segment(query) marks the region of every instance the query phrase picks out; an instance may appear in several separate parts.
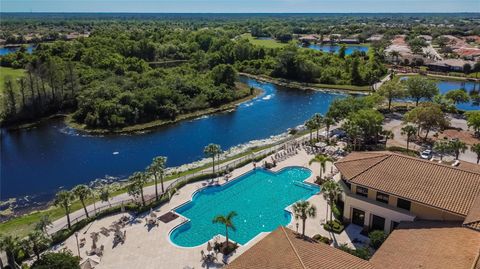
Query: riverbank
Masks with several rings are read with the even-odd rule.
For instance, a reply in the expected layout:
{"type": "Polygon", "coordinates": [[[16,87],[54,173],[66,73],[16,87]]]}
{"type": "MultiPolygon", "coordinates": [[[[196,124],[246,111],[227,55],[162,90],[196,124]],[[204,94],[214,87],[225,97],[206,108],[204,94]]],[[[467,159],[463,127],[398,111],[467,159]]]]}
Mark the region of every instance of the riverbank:
{"type": "MultiPolygon", "coordinates": [[[[237,162],[243,158],[249,156],[280,144],[294,137],[299,137],[306,134],[305,130],[290,136],[287,132],[264,139],[254,140],[230,148],[220,155],[220,160],[215,164],[219,166],[237,162]]],[[[32,230],[37,222],[44,216],[48,216],[53,221],[57,220],[65,216],[65,214],[62,208],[56,207],[49,203],[46,210],[39,210],[22,215],[14,217],[4,222],[0,223],[0,234],[8,234],[22,237],[32,230]]],[[[195,162],[182,165],[177,167],[167,168],[166,175],[164,182],[167,183],[186,176],[194,176],[211,170],[211,158],[205,158],[195,162]]],[[[123,182],[116,182],[110,186],[111,190],[109,203],[116,203],[120,197],[127,199],[131,199],[127,194],[126,184],[123,182]]],[[[71,212],[76,212],[79,214],[83,214],[82,206],[79,199],[71,203],[71,212]]],[[[97,199],[89,198],[85,201],[86,206],[90,207],[96,203],[97,208],[102,206],[102,202],[97,199]]],[[[155,184],[152,179],[143,187],[151,189],[155,184]]],[[[71,213],[71,218],[75,219],[75,214],[71,213]]]]}
{"type": "MultiPolygon", "coordinates": [[[[177,123],[184,120],[192,119],[208,115],[231,110],[236,109],[236,107],[242,103],[255,98],[262,94],[262,90],[258,89],[254,89],[253,94],[249,94],[242,98],[215,108],[210,108],[198,111],[177,116],[174,120],[157,120],[145,123],[125,127],[117,129],[92,129],[83,124],[76,123],[73,119],[73,115],[71,114],[66,117],[65,122],[68,126],[82,132],[94,135],[117,134],[133,133],[138,132],[150,131],[154,129],[165,125],[177,123]]],[[[248,90],[248,85],[241,83],[237,83],[237,88],[240,90],[248,90]]]]}
{"type": "Polygon", "coordinates": [[[394,75],[399,76],[424,76],[429,77],[433,79],[447,81],[454,81],[471,82],[476,83],[480,82],[480,79],[478,79],[467,77],[451,76],[443,75],[429,74],[409,73],[397,73],[394,75]]]}
{"type": "MultiPolygon", "coordinates": [[[[173,124],[185,120],[187,120],[234,109],[242,103],[248,101],[257,97],[264,92],[260,89],[255,89],[253,93],[234,101],[215,108],[211,108],[181,115],[172,120],[158,120],[126,127],[119,129],[112,130],[108,129],[88,129],[85,124],[76,123],[73,119],[73,113],[66,114],[60,113],[41,118],[32,122],[16,124],[3,127],[10,131],[33,128],[42,123],[49,120],[59,118],[63,118],[66,125],[81,132],[93,135],[118,134],[123,134],[150,131],[156,128],[169,124],[173,124]]],[[[241,90],[245,90],[249,87],[246,84],[240,83],[241,90]]]]}
{"type": "Polygon", "coordinates": [[[302,90],[311,90],[325,92],[332,92],[354,94],[368,94],[372,91],[370,86],[339,85],[324,84],[314,83],[301,83],[296,81],[284,79],[275,78],[264,75],[256,75],[248,73],[240,73],[240,75],[255,79],[260,81],[272,83],[280,86],[299,89],[302,90]]]}

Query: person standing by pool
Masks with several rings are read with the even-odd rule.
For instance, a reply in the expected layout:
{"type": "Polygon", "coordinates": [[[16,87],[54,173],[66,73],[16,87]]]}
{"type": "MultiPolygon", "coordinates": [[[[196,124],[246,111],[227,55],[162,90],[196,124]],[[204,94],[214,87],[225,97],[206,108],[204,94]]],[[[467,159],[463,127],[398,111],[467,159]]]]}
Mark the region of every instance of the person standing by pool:
{"type": "Polygon", "coordinates": [[[254,166],[253,170],[257,169],[256,168],[256,162],[254,160],[253,164],[253,168],[254,166]]]}

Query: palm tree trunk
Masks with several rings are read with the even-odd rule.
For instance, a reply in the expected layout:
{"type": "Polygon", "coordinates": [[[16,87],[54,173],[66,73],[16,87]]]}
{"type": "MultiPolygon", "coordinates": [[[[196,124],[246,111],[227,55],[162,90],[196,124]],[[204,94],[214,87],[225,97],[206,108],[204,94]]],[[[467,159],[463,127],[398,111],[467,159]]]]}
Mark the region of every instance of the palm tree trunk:
{"type": "Polygon", "coordinates": [[[70,211],[66,210],[66,214],[67,220],[68,228],[71,229],[71,223],[70,219],[69,212],[70,211]]]}
{"type": "Polygon", "coordinates": [[[409,150],[409,139],[407,136],[407,153],[409,150]]]}
{"type": "Polygon", "coordinates": [[[164,189],[163,174],[161,174],[160,177],[161,183],[162,193],[166,192],[164,190],[164,189]]]}
{"type": "Polygon", "coordinates": [[[158,184],[157,177],[156,173],[154,173],[154,177],[155,189],[156,201],[158,201],[158,184]]]}
{"type": "Polygon", "coordinates": [[[213,169],[213,174],[215,174],[215,156],[212,157],[213,169]]]}
{"type": "Polygon", "coordinates": [[[330,222],[334,221],[333,220],[333,201],[331,201],[330,204],[330,222]]]}
{"type": "Polygon", "coordinates": [[[302,228],[302,236],[305,237],[305,232],[306,218],[302,218],[302,225],[303,223],[302,228]]]}
{"type": "Polygon", "coordinates": [[[322,179],[322,167],[320,163],[320,165],[319,178],[322,179]]]}
{"type": "Polygon", "coordinates": [[[89,217],[89,215],[84,202],[82,198],[80,201],[81,201],[85,214],[88,219],[89,217]]]}
{"type": "Polygon", "coordinates": [[[226,226],[226,247],[228,247],[229,243],[228,231],[228,227],[226,224],[225,228],[226,226]]]}
{"type": "Polygon", "coordinates": [[[388,109],[390,112],[391,108],[391,103],[392,99],[390,98],[389,97],[388,105],[388,109]]]}

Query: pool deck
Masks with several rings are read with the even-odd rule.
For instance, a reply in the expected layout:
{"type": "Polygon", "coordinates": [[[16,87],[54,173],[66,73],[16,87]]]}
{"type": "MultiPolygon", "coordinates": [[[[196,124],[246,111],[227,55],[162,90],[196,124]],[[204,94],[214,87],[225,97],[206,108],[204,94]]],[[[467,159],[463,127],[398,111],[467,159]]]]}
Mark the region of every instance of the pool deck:
{"type": "MultiPolygon", "coordinates": [[[[202,268],[207,266],[201,262],[201,250],[206,252],[206,244],[200,247],[184,248],[173,245],[168,238],[171,230],[182,223],[184,219],[180,217],[168,223],[159,222],[159,225],[149,229],[145,220],[147,213],[136,217],[135,221],[125,226],[126,240],[124,244],[120,244],[113,248],[113,232],[107,237],[101,234],[96,246],[104,245],[104,253],[99,265],[95,267],[99,269],[108,268],[183,268],[187,266],[194,268],[202,268]]],[[[346,243],[353,247],[351,241],[355,238],[365,241],[365,237],[359,235],[360,228],[353,225],[348,226],[346,230],[338,235],[323,230],[321,223],[325,222],[327,212],[327,203],[321,194],[316,194],[308,200],[317,207],[317,216],[307,220],[306,235],[311,236],[319,234],[332,238],[336,244],[346,243]]],[[[159,216],[168,212],[191,199],[192,194],[199,189],[204,187],[208,184],[207,180],[189,184],[180,189],[178,194],[173,196],[170,202],[152,210],[159,216]]],[[[87,258],[86,251],[90,249],[92,243],[90,232],[99,232],[102,227],[109,228],[111,224],[123,215],[130,215],[127,213],[122,213],[95,221],[79,232],[79,240],[85,238],[86,242],[84,247],[80,249],[81,258],[87,258]]],[[[311,167],[307,164],[314,155],[309,155],[301,149],[299,153],[279,163],[272,171],[276,171],[289,166],[302,166],[311,169],[314,173],[305,181],[312,182],[319,172],[319,163],[314,163],[311,167]]],[[[269,233],[261,233],[246,244],[239,247],[233,255],[227,259],[231,261],[269,233]]],[[[75,236],[71,236],[61,248],[67,248],[77,255],[76,241],[75,236]]],[[[253,169],[253,165],[249,164],[241,168],[234,170],[232,180],[253,169]]],[[[208,268],[219,268],[223,266],[222,259],[222,254],[218,254],[216,263],[210,264],[208,268]]],[[[287,227],[296,230],[296,220],[294,218],[287,227]]],[[[331,170],[332,164],[328,162],[326,171],[328,175],[331,170]]],[[[225,179],[219,178],[219,184],[225,183],[225,179]]],[[[264,160],[271,160],[269,156],[264,160]]],[[[337,175],[336,180],[340,180],[337,175]]],[[[301,232],[301,222],[299,226],[301,232]]]]}

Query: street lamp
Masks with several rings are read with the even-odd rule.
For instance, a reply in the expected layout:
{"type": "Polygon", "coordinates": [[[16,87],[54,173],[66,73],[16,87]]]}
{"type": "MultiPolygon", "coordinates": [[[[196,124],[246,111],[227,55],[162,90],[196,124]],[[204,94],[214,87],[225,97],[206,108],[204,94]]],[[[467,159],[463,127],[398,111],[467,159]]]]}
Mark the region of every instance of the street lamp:
{"type": "Polygon", "coordinates": [[[80,253],[79,247],[78,236],[78,232],[75,232],[76,241],[77,245],[77,249],[79,258],[81,258],[80,253]]]}

